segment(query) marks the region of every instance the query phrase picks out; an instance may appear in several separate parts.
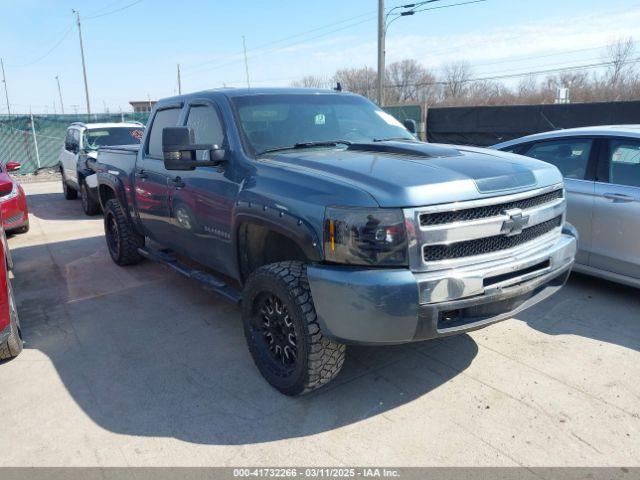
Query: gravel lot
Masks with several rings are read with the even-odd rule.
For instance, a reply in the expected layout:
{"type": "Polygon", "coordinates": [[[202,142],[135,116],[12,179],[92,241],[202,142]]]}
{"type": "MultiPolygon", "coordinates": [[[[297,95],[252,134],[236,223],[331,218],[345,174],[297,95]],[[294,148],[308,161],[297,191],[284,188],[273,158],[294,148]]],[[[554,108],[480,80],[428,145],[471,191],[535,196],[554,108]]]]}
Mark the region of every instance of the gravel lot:
{"type": "Polygon", "coordinates": [[[516,318],[471,334],[412,345],[378,348],[350,347],[343,372],[330,387],[303,398],[287,398],[274,391],[260,377],[245,346],[238,309],[164,267],[148,262],[127,269],[113,265],[106,250],[101,217],[84,217],[79,201],[64,201],[59,182],[25,184],[31,211],[31,232],[8,239],[16,266],[14,283],[26,344],[18,359],[0,365],[0,402],[4,419],[0,436],[0,466],[167,466],[310,465],[465,466],[484,465],[569,466],[640,465],[640,297],[638,290],[575,275],[561,293],[516,318]]]}

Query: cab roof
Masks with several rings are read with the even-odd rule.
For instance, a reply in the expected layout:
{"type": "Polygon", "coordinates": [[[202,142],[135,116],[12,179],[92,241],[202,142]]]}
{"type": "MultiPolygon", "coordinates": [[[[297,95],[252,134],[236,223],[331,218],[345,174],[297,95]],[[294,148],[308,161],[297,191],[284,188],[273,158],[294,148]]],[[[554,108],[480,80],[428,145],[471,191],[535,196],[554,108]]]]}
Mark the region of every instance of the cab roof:
{"type": "Polygon", "coordinates": [[[200,91],[161,99],[156,104],[161,106],[163,105],[198,98],[203,98],[221,96],[231,98],[252,95],[301,95],[305,94],[342,95],[357,95],[353,93],[328,89],[272,87],[266,88],[222,88],[200,91]]]}

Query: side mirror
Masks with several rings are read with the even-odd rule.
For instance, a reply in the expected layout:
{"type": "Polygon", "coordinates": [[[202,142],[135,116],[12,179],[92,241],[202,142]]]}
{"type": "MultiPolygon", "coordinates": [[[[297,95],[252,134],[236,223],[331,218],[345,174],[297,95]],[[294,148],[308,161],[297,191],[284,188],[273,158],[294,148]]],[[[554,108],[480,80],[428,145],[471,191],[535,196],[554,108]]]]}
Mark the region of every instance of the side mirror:
{"type": "Polygon", "coordinates": [[[410,133],[415,134],[417,130],[416,124],[415,120],[411,119],[405,119],[403,123],[404,126],[410,133]]]}
{"type": "Polygon", "coordinates": [[[7,162],[6,167],[6,168],[8,172],[12,172],[20,170],[21,166],[21,163],[17,162],[9,161],[11,162],[7,162]]]}
{"type": "Polygon", "coordinates": [[[6,181],[0,181],[0,197],[3,196],[8,195],[13,189],[13,182],[9,180],[4,180],[6,181]]]}
{"type": "Polygon", "coordinates": [[[225,161],[226,151],[216,145],[204,144],[195,144],[193,129],[186,127],[165,127],[162,133],[162,142],[164,165],[167,170],[193,170],[197,167],[204,166],[218,166],[225,161]],[[210,161],[198,161],[196,157],[196,152],[200,150],[209,151],[210,161]]]}

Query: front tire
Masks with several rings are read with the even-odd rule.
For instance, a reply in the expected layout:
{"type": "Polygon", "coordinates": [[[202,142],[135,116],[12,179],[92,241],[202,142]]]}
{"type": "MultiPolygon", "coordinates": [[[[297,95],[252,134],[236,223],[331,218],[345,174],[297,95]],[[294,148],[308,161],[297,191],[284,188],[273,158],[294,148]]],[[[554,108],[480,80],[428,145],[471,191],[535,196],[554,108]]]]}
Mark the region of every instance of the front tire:
{"type": "Polygon", "coordinates": [[[305,264],[290,261],[271,264],[260,268],[250,275],[244,289],[242,311],[245,336],[254,362],[265,379],[275,388],[284,394],[293,396],[308,393],[328,383],[338,375],[344,362],[346,346],[325,338],[320,329],[307,278],[305,264]]]}
{"type": "Polygon", "coordinates": [[[121,266],[132,265],[140,262],[143,258],[138,251],[138,249],[144,247],[145,241],[144,237],[135,231],[133,226],[127,217],[120,204],[117,199],[110,199],[105,203],[104,217],[105,235],[109,252],[114,262],[121,266]]]}
{"type": "Polygon", "coordinates": [[[99,211],[100,207],[98,203],[92,198],[89,192],[87,187],[86,182],[82,181],[80,185],[80,189],[81,201],[84,213],[88,216],[96,215],[99,211]]]}
{"type": "Polygon", "coordinates": [[[23,350],[23,344],[19,321],[11,284],[7,277],[7,281],[9,300],[10,326],[10,334],[0,345],[0,360],[7,360],[15,357],[23,350]]]}

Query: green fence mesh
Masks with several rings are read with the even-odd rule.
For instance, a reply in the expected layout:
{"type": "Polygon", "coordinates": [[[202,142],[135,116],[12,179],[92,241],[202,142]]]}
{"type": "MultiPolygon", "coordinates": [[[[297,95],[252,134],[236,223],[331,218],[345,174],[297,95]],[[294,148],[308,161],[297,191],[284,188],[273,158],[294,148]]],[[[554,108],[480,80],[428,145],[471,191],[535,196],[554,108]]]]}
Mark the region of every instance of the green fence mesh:
{"type": "Polygon", "coordinates": [[[146,124],[148,113],[124,113],[120,114],[64,115],[0,115],[0,163],[5,164],[10,160],[22,163],[21,174],[32,173],[40,169],[55,167],[58,162],[58,157],[64,141],[67,127],[74,122],[107,122],[138,121],[146,124]]]}

